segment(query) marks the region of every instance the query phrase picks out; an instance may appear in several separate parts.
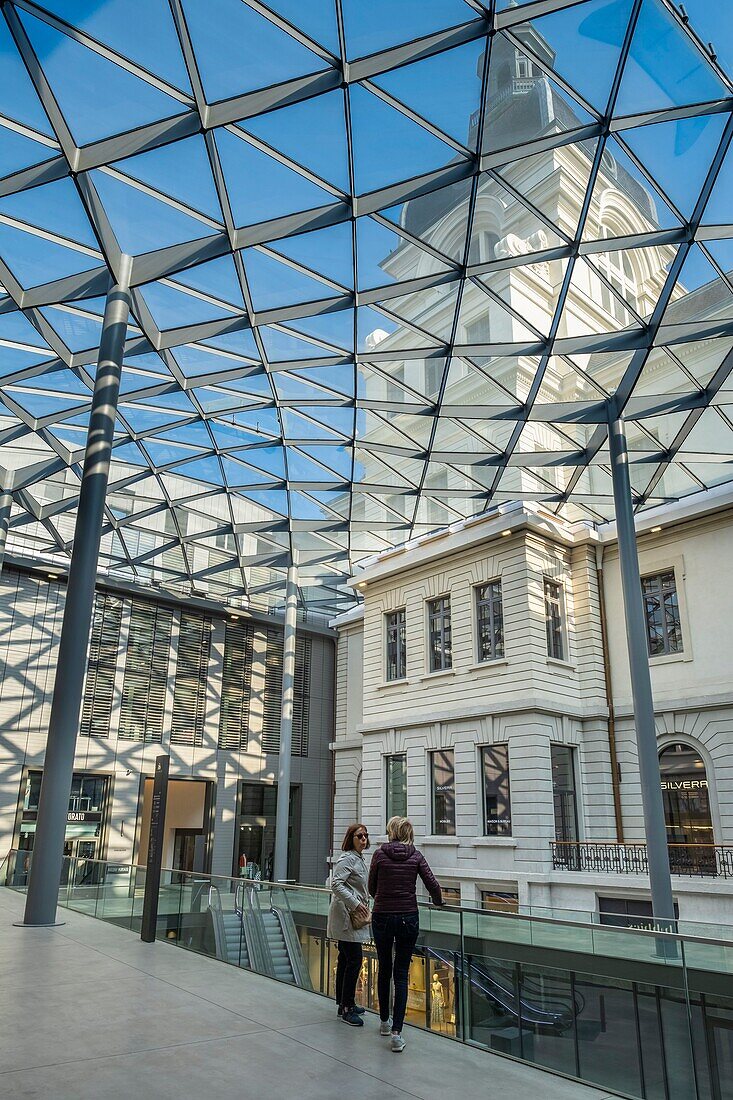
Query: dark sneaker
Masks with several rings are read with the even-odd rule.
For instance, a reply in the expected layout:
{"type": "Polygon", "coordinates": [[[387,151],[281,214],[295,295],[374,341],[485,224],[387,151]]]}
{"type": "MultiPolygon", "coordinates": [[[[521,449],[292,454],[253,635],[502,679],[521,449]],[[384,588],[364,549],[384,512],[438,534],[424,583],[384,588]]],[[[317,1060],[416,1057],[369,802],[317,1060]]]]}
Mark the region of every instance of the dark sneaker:
{"type": "Polygon", "coordinates": [[[358,1005],[354,1005],[351,1010],[353,1012],[359,1015],[363,1015],[366,1011],[365,1007],[358,1005]]]}
{"type": "Polygon", "coordinates": [[[340,1018],[343,1014],[343,1006],[339,1005],[337,1010],[337,1014],[340,1018]]]}
{"type": "Polygon", "coordinates": [[[341,1018],[344,1023],[357,1027],[362,1027],[364,1023],[362,1016],[352,1010],[343,1011],[341,1018]]]}

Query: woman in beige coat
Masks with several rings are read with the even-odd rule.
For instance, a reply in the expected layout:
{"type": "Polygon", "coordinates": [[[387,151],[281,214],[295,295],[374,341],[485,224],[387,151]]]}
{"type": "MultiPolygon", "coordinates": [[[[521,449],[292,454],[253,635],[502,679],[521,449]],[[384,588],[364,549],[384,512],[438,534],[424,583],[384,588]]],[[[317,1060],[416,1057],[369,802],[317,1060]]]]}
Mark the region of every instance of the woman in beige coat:
{"type": "Polygon", "coordinates": [[[362,1015],[365,1009],[355,1004],[356,985],[362,964],[362,944],[370,939],[368,894],[367,889],[367,868],[362,854],[369,846],[368,832],[362,823],[349,825],[342,843],[342,853],[333,871],[331,885],[332,897],[328,917],[327,937],[338,942],[338,960],[336,972],[336,996],[339,1017],[350,1026],[363,1026],[362,1015]]]}

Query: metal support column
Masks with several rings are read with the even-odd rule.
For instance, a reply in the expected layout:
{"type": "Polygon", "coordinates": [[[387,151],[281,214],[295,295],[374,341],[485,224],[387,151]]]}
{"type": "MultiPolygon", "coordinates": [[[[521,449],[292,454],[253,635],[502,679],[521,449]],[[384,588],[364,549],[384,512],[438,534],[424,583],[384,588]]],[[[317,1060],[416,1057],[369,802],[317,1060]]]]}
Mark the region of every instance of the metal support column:
{"type": "Polygon", "coordinates": [[[288,873],[288,846],[292,736],[296,640],[296,629],[298,586],[297,566],[293,563],[288,570],[287,578],[283,654],[282,702],[280,735],[273,880],[278,881],[286,880],[288,873]]]}
{"type": "Polygon", "coordinates": [[[119,281],[111,287],[107,297],[88,432],[53,695],[24,921],[26,925],[50,925],[54,923],[63,861],[63,851],[94,596],[101,533],[130,304],[131,259],[123,255],[119,281]]]}
{"type": "Polygon", "coordinates": [[[1,573],[4,560],[7,537],[9,526],[12,507],[12,494],[9,490],[5,489],[0,494],[0,573],[1,573]]]}
{"type": "Polygon", "coordinates": [[[661,928],[674,921],[674,910],[665,822],[645,624],[624,423],[622,417],[614,417],[609,424],[609,442],[625,617],[644,817],[653,915],[661,928]]]}

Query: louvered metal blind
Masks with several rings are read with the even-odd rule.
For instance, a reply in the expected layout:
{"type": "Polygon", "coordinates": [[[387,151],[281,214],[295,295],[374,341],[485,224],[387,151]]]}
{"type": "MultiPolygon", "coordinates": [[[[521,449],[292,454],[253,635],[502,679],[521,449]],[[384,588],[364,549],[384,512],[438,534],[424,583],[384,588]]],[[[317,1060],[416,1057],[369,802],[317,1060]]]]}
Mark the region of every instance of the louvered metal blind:
{"type": "MultiPolygon", "coordinates": [[[[262,751],[268,753],[279,753],[282,698],[283,655],[283,630],[268,629],[262,741],[262,751]]],[[[291,755],[307,757],[308,753],[311,659],[312,645],[311,638],[302,634],[296,636],[292,746],[291,755]]]]}
{"type": "Polygon", "coordinates": [[[170,653],[172,610],[145,601],[132,600],[130,630],[121,703],[119,738],[147,743],[161,742],[170,653]]]}
{"type": "Polygon", "coordinates": [[[253,628],[251,623],[227,622],[226,631],[222,681],[221,711],[219,733],[219,748],[231,751],[245,751],[248,745],[249,715],[251,688],[253,644],[253,628]]]}
{"type": "Polygon", "coordinates": [[[207,680],[210,655],[212,621],[209,617],[183,612],[181,616],[178,645],[171,732],[171,744],[199,746],[203,744],[207,680]]]}
{"type": "Polygon", "coordinates": [[[80,735],[109,738],[123,603],[122,599],[106,592],[98,592],[95,599],[80,731],[80,735]]]}

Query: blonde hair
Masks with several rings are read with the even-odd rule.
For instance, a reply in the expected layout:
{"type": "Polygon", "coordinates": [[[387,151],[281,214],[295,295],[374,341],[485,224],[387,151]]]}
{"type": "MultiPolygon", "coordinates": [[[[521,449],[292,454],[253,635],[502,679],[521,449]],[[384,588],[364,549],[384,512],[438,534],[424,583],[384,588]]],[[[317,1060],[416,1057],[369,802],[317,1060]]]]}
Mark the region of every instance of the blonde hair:
{"type": "Polygon", "coordinates": [[[413,827],[409,819],[404,817],[394,816],[387,822],[387,834],[390,841],[399,841],[403,843],[410,844],[414,842],[414,834],[413,827]]]}

